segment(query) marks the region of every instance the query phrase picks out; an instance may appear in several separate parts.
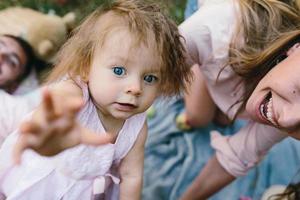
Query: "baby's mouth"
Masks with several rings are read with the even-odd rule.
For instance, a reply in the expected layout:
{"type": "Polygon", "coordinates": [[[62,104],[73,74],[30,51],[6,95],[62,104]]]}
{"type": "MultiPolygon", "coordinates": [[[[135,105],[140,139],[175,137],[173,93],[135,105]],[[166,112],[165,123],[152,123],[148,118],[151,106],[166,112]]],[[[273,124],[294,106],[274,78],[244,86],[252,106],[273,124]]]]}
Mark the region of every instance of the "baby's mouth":
{"type": "Polygon", "coordinates": [[[126,106],[137,107],[133,104],[127,103],[119,103],[121,105],[126,106]]]}
{"type": "Polygon", "coordinates": [[[260,113],[263,118],[264,118],[272,124],[276,126],[277,126],[277,124],[274,119],[273,102],[272,98],[272,94],[270,91],[262,102],[259,108],[260,109],[260,113]]]}
{"type": "Polygon", "coordinates": [[[120,106],[130,108],[132,109],[137,108],[137,105],[129,103],[118,103],[120,106]]]}

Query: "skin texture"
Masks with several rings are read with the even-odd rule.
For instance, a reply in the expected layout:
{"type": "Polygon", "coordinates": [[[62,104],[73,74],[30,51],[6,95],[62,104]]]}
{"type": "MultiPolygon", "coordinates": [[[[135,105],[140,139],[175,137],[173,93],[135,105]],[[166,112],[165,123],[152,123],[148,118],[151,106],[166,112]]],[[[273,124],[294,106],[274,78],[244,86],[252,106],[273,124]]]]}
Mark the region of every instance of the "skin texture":
{"type": "Polygon", "coordinates": [[[246,108],[247,111],[255,121],[256,121],[274,126],[288,133],[292,137],[300,140],[300,118],[299,114],[300,108],[300,81],[299,77],[300,69],[300,58],[299,60],[300,52],[299,45],[297,42],[287,53],[288,57],[271,70],[259,83],[250,97],[247,103],[246,108]],[[272,121],[268,120],[263,116],[259,110],[260,106],[264,101],[265,98],[271,94],[272,98],[268,112],[272,114],[272,121]]]}
{"type": "Polygon", "coordinates": [[[17,88],[18,84],[17,79],[24,73],[27,60],[26,55],[24,51],[20,45],[13,39],[8,37],[2,36],[0,36],[0,87],[10,93],[11,93],[17,88]]]}
{"type": "Polygon", "coordinates": [[[89,86],[92,97],[93,96],[95,104],[99,110],[98,114],[104,124],[106,129],[112,130],[113,134],[117,132],[124,122],[124,120],[138,113],[144,112],[152,103],[159,93],[159,79],[160,79],[158,63],[153,60],[153,55],[156,56],[155,52],[151,51],[142,44],[136,47],[132,45],[131,37],[129,32],[123,30],[116,33],[112,33],[110,37],[106,39],[105,44],[96,50],[95,55],[99,55],[93,60],[90,71],[89,82],[89,86]],[[119,75],[115,74],[113,70],[119,70],[121,74],[119,75]],[[145,81],[145,77],[154,79],[149,82],[145,81]],[[125,44],[123,38],[127,38],[125,44]],[[122,43],[122,48],[118,45],[122,43]]]}
{"type": "Polygon", "coordinates": [[[204,78],[200,69],[198,65],[196,64],[192,66],[192,70],[194,74],[194,79],[190,87],[190,89],[188,93],[184,95],[185,103],[186,112],[182,114],[185,115],[186,120],[188,124],[194,127],[203,126],[205,126],[212,121],[216,110],[216,106],[213,101],[207,89],[207,87],[204,78]],[[199,110],[201,111],[201,115],[199,115],[199,110]]]}
{"type": "MultiPolygon", "coordinates": [[[[300,139],[300,116],[299,118],[300,104],[299,86],[300,84],[299,78],[300,68],[300,53],[299,44],[295,44],[287,53],[288,57],[277,65],[264,76],[255,89],[247,102],[246,111],[250,114],[252,118],[260,123],[262,123],[274,126],[287,132],[291,136],[297,139],[300,139]],[[272,110],[275,124],[262,117],[259,113],[259,106],[263,101],[270,91],[272,94],[272,110]]],[[[233,181],[235,177],[229,174],[220,164],[215,156],[211,158],[192,184],[188,188],[186,192],[182,195],[181,200],[206,199],[233,181]]]]}
{"type": "MultiPolygon", "coordinates": [[[[83,127],[76,120],[76,115],[82,106],[82,92],[78,85],[72,80],[62,81],[44,92],[42,105],[36,110],[31,120],[22,124],[21,129],[21,135],[15,147],[14,152],[16,161],[20,162],[21,154],[26,148],[30,148],[43,155],[49,156],[54,155],[66,149],[77,145],[81,143],[95,145],[100,145],[106,143],[114,143],[126,119],[136,114],[144,112],[150,107],[154,100],[160,93],[160,68],[156,58],[158,56],[153,49],[151,45],[146,46],[142,43],[137,45],[133,35],[127,29],[123,29],[117,32],[111,33],[102,46],[98,45],[95,50],[91,63],[88,84],[91,97],[97,109],[98,115],[107,133],[101,134],[93,132],[83,127]],[[122,48],[119,46],[122,42],[122,48]]],[[[120,185],[120,199],[140,199],[141,194],[143,171],[144,149],[145,142],[147,135],[147,127],[146,121],[133,147],[121,162],[120,167],[121,184],[120,185]]]]}
{"type": "Polygon", "coordinates": [[[193,182],[179,200],[204,200],[208,198],[208,197],[212,195],[225,185],[226,185],[232,182],[235,178],[224,170],[224,169],[219,163],[215,155],[208,162],[205,166],[201,172],[193,182]],[[222,177],[222,179],[219,178],[222,177]]]}
{"type": "Polygon", "coordinates": [[[22,153],[25,149],[30,148],[42,155],[47,156],[52,156],[66,149],[77,145],[81,143],[92,145],[98,145],[110,142],[113,138],[109,135],[98,135],[80,125],[76,120],[76,116],[82,105],[79,88],[69,81],[68,81],[59,85],[64,89],[56,88],[51,92],[44,88],[43,95],[43,99],[42,103],[33,115],[32,119],[21,124],[20,129],[21,134],[14,149],[14,157],[16,163],[20,163],[22,153]],[[68,97],[65,98],[66,93],[68,97]]]}

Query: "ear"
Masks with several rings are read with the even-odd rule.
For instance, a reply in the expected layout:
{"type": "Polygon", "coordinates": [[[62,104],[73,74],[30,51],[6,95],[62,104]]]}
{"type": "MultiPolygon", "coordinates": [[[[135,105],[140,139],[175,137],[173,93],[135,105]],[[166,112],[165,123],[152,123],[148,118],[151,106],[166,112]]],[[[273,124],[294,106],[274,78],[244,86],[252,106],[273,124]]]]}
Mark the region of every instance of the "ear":
{"type": "Polygon", "coordinates": [[[63,21],[66,26],[68,31],[72,30],[75,26],[76,20],[76,16],[74,12],[70,12],[68,13],[64,16],[62,18],[63,21]]]}
{"type": "Polygon", "coordinates": [[[44,40],[39,44],[38,49],[39,56],[40,55],[44,58],[48,57],[51,53],[53,51],[54,47],[53,43],[49,40],[44,40]]]}

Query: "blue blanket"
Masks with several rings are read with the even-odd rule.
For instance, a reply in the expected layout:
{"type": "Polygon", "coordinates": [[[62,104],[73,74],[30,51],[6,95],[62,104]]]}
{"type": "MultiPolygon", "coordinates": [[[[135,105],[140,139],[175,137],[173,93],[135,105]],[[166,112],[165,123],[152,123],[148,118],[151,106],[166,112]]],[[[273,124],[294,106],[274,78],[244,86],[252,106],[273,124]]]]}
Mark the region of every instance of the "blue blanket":
{"type": "MultiPolygon", "coordinates": [[[[182,111],[184,107],[182,99],[178,98],[173,98],[169,99],[160,99],[155,102],[154,107],[156,112],[154,117],[148,119],[149,131],[145,151],[144,185],[143,188],[143,200],[174,200],[178,199],[188,186],[195,178],[208,160],[215,153],[211,147],[209,133],[212,130],[217,130],[225,135],[230,135],[235,133],[245,123],[241,121],[235,122],[232,126],[226,127],[222,127],[212,124],[204,128],[191,130],[193,131],[184,132],[177,129],[175,123],[175,117],[182,111]]],[[[300,145],[299,141],[289,138],[274,146],[262,162],[256,167],[249,172],[247,176],[239,178],[209,199],[216,200],[237,200],[244,195],[255,199],[259,199],[264,191],[273,184],[287,184],[290,182],[300,166],[300,145]]]]}

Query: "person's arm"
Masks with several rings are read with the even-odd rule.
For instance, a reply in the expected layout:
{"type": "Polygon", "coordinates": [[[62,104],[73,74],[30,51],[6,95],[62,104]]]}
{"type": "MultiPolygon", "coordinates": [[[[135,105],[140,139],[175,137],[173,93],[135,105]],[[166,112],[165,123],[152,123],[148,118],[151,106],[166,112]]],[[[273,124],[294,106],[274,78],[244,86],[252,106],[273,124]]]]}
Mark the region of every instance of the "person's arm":
{"type": "Polygon", "coordinates": [[[30,148],[42,155],[47,156],[51,156],[59,153],[64,150],[75,146],[81,143],[94,145],[98,145],[110,142],[112,138],[107,134],[96,134],[83,126],[77,121],[76,117],[83,103],[81,90],[71,79],[57,84],[54,88],[44,89],[42,102],[33,113],[32,117],[21,124],[19,129],[20,131],[20,135],[14,148],[14,158],[17,163],[20,161],[21,154],[26,148],[30,148]]]}
{"type": "Polygon", "coordinates": [[[211,97],[208,91],[204,78],[200,69],[199,65],[195,64],[194,66],[193,64],[192,70],[194,74],[194,79],[190,87],[188,93],[184,94],[185,106],[186,110],[185,111],[186,119],[188,124],[193,127],[205,126],[206,125],[212,121],[214,117],[216,109],[216,106],[211,97]]]}
{"type": "Polygon", "coordinates": [[[147,127],[146,123],[145,123],[133,147],[122,161],[120,167],[120,174],[121,178],[120,189],[120,200],[134,200],[141,199],[141,193],[143,181],[144,156],[144,149],[145,143],[147,136],[147,127]]]}
{"type": "Polygon", "coordinates": [[[247,125],[240,129],[237,133],[232,136],[222,136],[215,131],[211,132],[211,145],[216,151],[216,153],[212,159],[208,162],[195,180],[181,198],[186,199],[193,196],[197,199],[203,199],[207,198],[227,185],[235,179],[234,177],[244,176],[252,167],[256,166],[259,162],[272,146],[287,136],[279,130],[269,126],[250,121],[247,125]]]}
{"type": "Polygon", "coordinates": [[[213,119],[216,107],[209,93],[207,88],[206,81],[200,69],[200,65],[212,56],[211,36],[209,31],[205,25],[203,25],[197,16],[200,13],[196,12],[198,13],[182,23],[179,27],[180,32],[184,38],[183,43],[188,53],[188,62],[191,66],[194,78],[188,90],[184,95],[185,107],[185,112],[179,115],[176,120],[177,126],[184,129],[190,127],[198,127],[207,125],[213,119]]]}
{"type": "Polygon", "coordinates": [[[206,199],[216,192],[223,188],[225,186],[232,182],[235,178],[235,177],[228,173],[220,164],[215,155],[208,162],[205,166],[201,172],[188,188],[183,195],[182,194],[181,200],[199,200],[206,199]]]}

